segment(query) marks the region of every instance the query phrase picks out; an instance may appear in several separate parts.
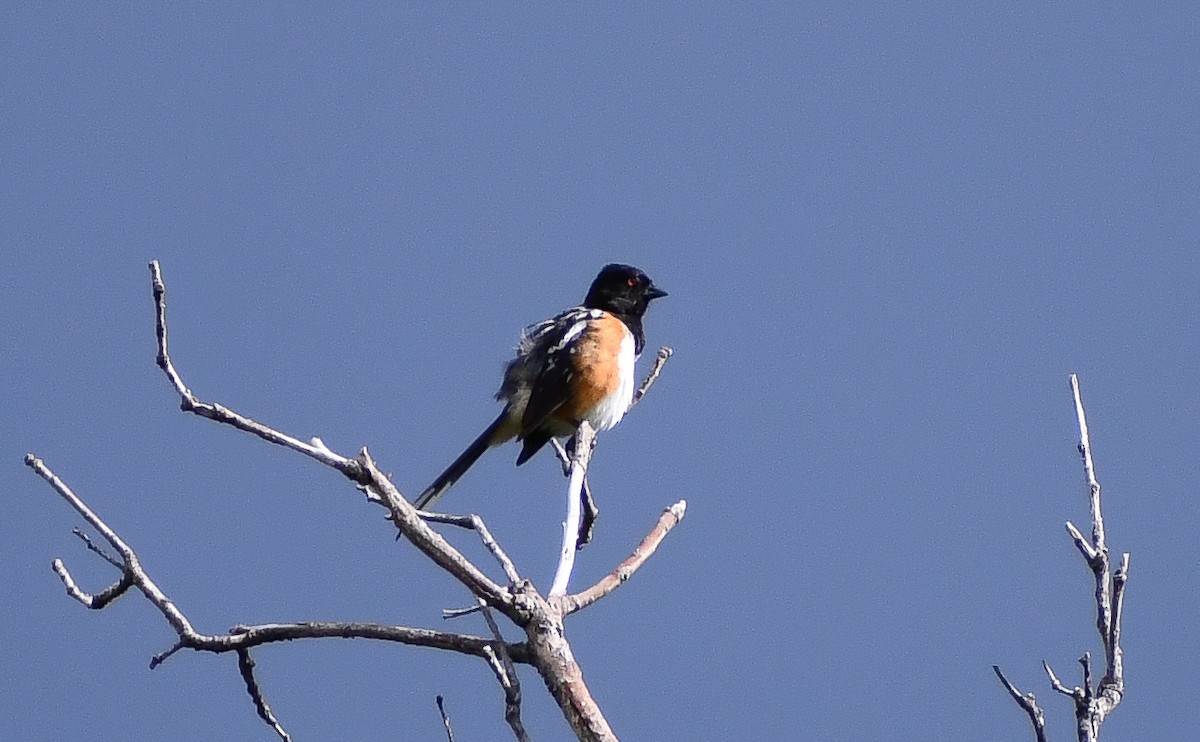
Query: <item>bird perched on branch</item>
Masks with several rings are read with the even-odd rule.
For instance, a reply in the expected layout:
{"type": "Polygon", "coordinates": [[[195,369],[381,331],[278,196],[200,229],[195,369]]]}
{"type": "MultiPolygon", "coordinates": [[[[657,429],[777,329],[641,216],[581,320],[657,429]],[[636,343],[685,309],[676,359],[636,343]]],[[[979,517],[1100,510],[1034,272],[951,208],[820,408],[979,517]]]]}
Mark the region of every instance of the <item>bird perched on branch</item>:
{"type": "Polygon", "coordinates": [[[507,364],[496,399],[506,401],[503,411],[415,501],[417,509],[427,510],[451,488],[487,449],[517,438],[523,445],[515,463],[522,465],[553,437],[571,436],[582,421],[586,420],[599,432],[616,426],[630,405],[635,389],[634,365],[645,344],[642,319],[651,300],[666,296],[643,271],[629,265],[611,264],[603,267],[592,283],[582,304],[524,330],[514,359],[507,364]]]}

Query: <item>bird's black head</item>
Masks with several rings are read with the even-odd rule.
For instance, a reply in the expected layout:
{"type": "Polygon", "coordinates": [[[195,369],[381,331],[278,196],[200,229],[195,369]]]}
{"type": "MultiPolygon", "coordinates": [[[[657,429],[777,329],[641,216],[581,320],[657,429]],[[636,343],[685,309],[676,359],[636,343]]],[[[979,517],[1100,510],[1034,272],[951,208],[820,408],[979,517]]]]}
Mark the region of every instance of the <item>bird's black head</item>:
{"type": "Polygon", "coordinates": [[[607,311],[617,315],[641,318],[651,300],[667,296],[667,292],[659,289],[645,273],[635,267],[622,264],[610,264],[603,267],[593,282],[584,301],[584,306],[607,311]]]}

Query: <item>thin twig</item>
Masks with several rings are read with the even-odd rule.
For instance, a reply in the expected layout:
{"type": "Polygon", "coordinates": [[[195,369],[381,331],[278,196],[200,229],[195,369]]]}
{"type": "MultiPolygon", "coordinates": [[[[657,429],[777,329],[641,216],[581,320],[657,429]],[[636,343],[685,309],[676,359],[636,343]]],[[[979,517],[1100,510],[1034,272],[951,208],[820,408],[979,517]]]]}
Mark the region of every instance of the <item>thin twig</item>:
{"type": "Polygon", "coordinates": [[[479,603],[483,615],[495,642],[494,662],[489,661],[505,694],[505,718],[518,742],[529,742],[530,738],[523,724],[521,713],[522,692],[516,669],[507,648],[507,644],[488,606],[481,599],[479,603]]]}
{"type": "Polygon", "coordinates": [[[445,524],[476,531],[484,545],[500,565],[509,581],[510,585],[520,582],[521,578],[513,562],[495,539],[480,516],[476,514],[462,515],[422,511],[421,517],[427,522],[445,524]]]}
{"type": "Polygon", "coordinates": [[[156,330],[158,346],[156,361],[180,396],[182,410],[249,432],[269,442],[289,448],[341,471],[353,479],[360,480],[361,474],[355,460],[335,454],[318,439],[314,439],[317,444],[306,443],[234,412],[218,404],[201,402],[185,384],[174,366],[169,354],[166,315],[166,290],[158,261],[154,260],[149,265],[152,277],[153,294],[156,308],[156,330]]]}
{"type": "Polygon", "coordinates": [[[149,664],[151,670],[155,669],[164,662],[178,652],[188,647],[181,639],[171,647],[164,651],[153,656],[149,664]]]}
{"type": "Polygon", "coordinates": [[[249,695],[260,718],[285,742],[291,742],[291,738],[274,714],[265,698],[254,674],[255,664],[248,649],[241,649],[237,651],[239,670],[249,695]]]}
{"type": "MultiPolygon", "coordinates": [[[[227,635],[207,635],[196,631],[190,622],[149,576],[135,553],[108,524],[86,505],[41,459],[29,453],[25,462],[36,472],[121,554],[127,566],[118,591],[111,588],[93,597],[80,590],[60,560],[55,559],[54,568],[74,598],[90,608],[99,609],[131,587],[138,589],[164,616],[180,638],[179,644],[156,658],[155,666],[182,648],[218,653],[250,648],[262,644],[308,638],[365,638],[448,650],[479,657],[493,641],[482,637],[409,627],[357,622],[317,622],[257,625],[237,627],[227,635]]],[[[522,644],[506,648],[516,662],[528,662],[528,654],[522,644]]]]}
{"type": "Polygon", "coordinates": [[[1037,742],[1047,742],[1045,727],[1045,716],[1033,693],[1022,694],[1016,686],[1010,682],[997,665],[993,665],[993,670],[1013,699],[1028,715],[1035,732],[1037,742]]]}
{"type": "Polygon", "coordinates": [[[1052,689],[1061,694],[1076,699],[1081,699],[1083,692],[1080,687],[1069,688],[1061,681],[1047,661],[1043,661],[1043,667],[1049,679],[1052,689]]]}
{"type": "Polygon", "coordinates": [[[447,737],[448,742],[454,742],[454,736],[449,717],[444,707],[444,700],[442,695],[438,694],[435,699],[447,737]]]}
{"type": "Polygon", "coordinates": [[[681,500],[664,511],[655,525],[633,552],[612,571],[594,585],[578,593],[562,596],[557,603],[564,616],[584,608],[611,593],[627,581],[655,552],[665,537],[685,516],[687,504],[685,500],[681,500]]]}
{"type": "Polygon", "coordinates": [[[445,620],[455,619],[481,611],[477,603],[476,605],[455,609],[442,609],[442,618],[445,620]]]}
{"type": "Polygon", "coordinates": [[[665,346],[658,350],[654,363],[650,371],[633,396],[627,412],[638,404],[656,381],[661,373],[663,367],[667,361],[673,354],[673,349],[669,347],[665,346]]]}
{"type": "Polygon", "coordinates": [[[95,544],[85,532],[77,527],[72,529],[72,533],[84,542],[85,546],[91,551],[119,570],[124,571],[125,566],[120,560],[113,556],[103,549],[95,544]]]}
{"type": "Polygon", "coordinates": [[[1070,374],[1070,380],[1080,436],[1078,449],[1081,455],[1088,487],[1093,525],[1093,546],[1098,550],[1106,553],[1106,538],[1100,500],[1101,489],[1095,474],[1091,443],[1077,374],[1070,374]]]}
{"type": "Polygon", "coordinates": [[[525,616],[523,609],[515,603],[511,591],[497,584],[439,534],[427,525],[421,515],[380,470],[365,447],[357,458],[366,483],[362,488],[369,500],[387,507],[391,520],[417,549],[465,586],[472,594],[484,598],[491,605],[519,624],[525,616]]]}
{"type": "Polygon", "coordinates": [[[120,537],[117,533],[84,503],[41,459],[30,453],[25,456],[25,464],[31,468],[83,517],[85,521],[117,551],[124,564],[125,573],[117,583],[96,596],[88,595],[78,588],[62,561],[54,559],[53,567],[71,595],[89,608],[100,609],[131,587],[137,587],[160,611],[172,627],[181,635],[195,632],[189,622],[142,569],[135,553],[120,537]]]}
{"type": "Polygon", "coordinates": [[[127,571],[114,583],[97,594],[90,594],[79,587],[61,559],[52,560],[52,569],[58,576],[62,582],[69,596],[75,599],[90,609],[97,610],[103,609],[114,600],[122,595],[134,584],[132,573],[127,571]]]}

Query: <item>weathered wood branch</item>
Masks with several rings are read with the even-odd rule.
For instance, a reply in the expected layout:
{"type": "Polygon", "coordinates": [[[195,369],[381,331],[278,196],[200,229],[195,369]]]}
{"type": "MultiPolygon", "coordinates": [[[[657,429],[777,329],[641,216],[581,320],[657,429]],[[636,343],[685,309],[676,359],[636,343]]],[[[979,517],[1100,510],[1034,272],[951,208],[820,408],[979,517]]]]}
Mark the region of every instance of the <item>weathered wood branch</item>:
{"type": "MultiPolygon", "coordinates": [[[[1122,615],[1130,558],[1129,553],[1123,553],[1120,567],[1115,573],[1111,572],[1106,530],[1101,505],[1101,488],[1096,476],[1089,432],[1077,375],[1071,374],[1070,381],[1079,434],[1078,452],[1081,456],[1088,495],[1092,527],[1090,537],[1068,520],[1065,525],[1070,538],[1093,574],[1096,612],[1096,626],[1104,650],[1105,673],[1094,685],[1091,652],[1085,652],[1081,658],[1082,685],[1070,688],[1061,681],[1047,662],[1042,663],[1053,690],[1072,699],[1075,713],[1077,742],[1097,742],[1103,722],[1121,702],[1124,691],[1123,649],[1121,645],[1122,615]]],[[[997,667],[993,666],[997,675],[1016,702],[1029,714],[1037,741],[1046,742],[1044,714],[1032,693],[1021,695],[997,667]]]]}
{"type": "MultiPolygon", "coordinates": [[[[291,738],[270,707],[257,680],[250,649],[264,644],[301,639],[362,638],[435,648],[482,658],[491,668],[505,694],[505,718],[518,741],[528,739],[520,717],[521,690],[515,664],[534,665],[579,739],[593,741],[617,739],[587,688],[565,635],[563,618],[612,592],[640,567],[683,516],[686,506],[682,501],[666,511],[635,552],[600,582],[579,594],[546,599],[525,579],[477,515],[419,514],[363,448],[354,458],[334,453],[318,437],[306,442],[219,405],[202,401],[184,382],[169,356],[165,283],[157,260],[150,264],[158,347],[156,362],[180,397],[181,410],[242,430],[273,444],[286,447],[343,473],[369,500],[385,508],[398,533],[470,591],[486,621],[491,637],[372,623],[326,622],[276,623],[233,627],[227,634],[203,634],[154,582],[129,544],[40,459],[29,453],[25,463],[54,489],[117,553],[110,555],[77,530],[87,547],[120,571],[118,580],[94,595],[82,589],[59,558],[52,565],[70,596],[89,608],[99,611],[130,590],[138,591],[157,608],[179,637],[173,646],[151,659],[152,669],[183,649],[236,654],[241,676],[259,717],[284,741],[291,738]],[[429,523],[447,523],[475,530],[504,573],[507,585],[497,583],[430,527],[429,523]],[[491,611],[502,613],[526,634],[525,642],[505,642],[491,611]]],[[[666,347],[659,352],[652,370],[635,394],[631,407],[639,402],[658,377],[672,350],[666,347]]],[[[439,703],[448,737],[453,738],[444,709],[439,703]]]]}

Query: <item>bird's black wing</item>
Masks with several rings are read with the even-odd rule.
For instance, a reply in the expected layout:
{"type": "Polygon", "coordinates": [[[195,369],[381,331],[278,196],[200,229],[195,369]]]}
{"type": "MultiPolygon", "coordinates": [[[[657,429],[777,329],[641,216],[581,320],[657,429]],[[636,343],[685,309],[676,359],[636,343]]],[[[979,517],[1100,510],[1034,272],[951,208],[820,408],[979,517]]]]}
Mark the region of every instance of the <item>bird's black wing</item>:
{"type": "Polygon", "coordinates": [[[517,461],[518,465],[527,460],[556,433],[545,423],[569,398],[571,393],[577,342],[587,328],[588,322],[603,314],[598,310],[576,307],[548,320],[528,328],[523,336],[517,359],[513,361],[506,376],[506,383],[519,383],[529,389],[528,398],[520,424],[519,436],[525,443],[517,461]]]}

